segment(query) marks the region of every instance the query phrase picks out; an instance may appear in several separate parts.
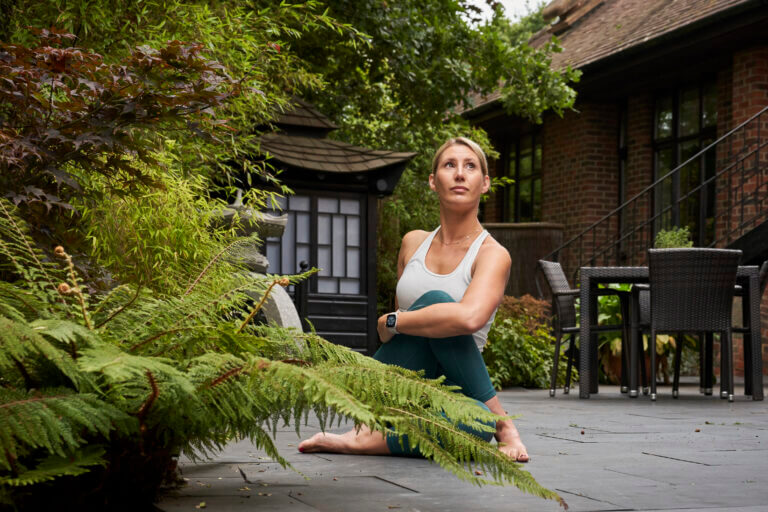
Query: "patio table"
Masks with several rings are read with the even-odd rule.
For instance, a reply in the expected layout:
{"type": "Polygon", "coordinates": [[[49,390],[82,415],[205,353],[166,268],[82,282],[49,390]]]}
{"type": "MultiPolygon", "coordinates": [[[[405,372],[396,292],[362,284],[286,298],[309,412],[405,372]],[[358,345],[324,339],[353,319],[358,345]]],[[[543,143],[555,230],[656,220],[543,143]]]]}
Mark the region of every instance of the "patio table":
{"type": "MultiPolygon", "coordinates": [[[[580,272],[580,332],[581,354],[579,369],[580,373],[580,384],[579,388],[580,398],[589,398],[590,393],[598,393],[598,375],[597,336],[591,332],[591,327],[598,324],[597,291],[599,284],[616,283],[646,283],[650,280],[648,267],[581,267],[580,272]]],[[[760,326],[759,268],[755,266],[739,266],[736,282],[744,288],[744,307],[750,307],[750,322],[751,342],[744,354],[745,362],[745,379],[751,382],[750,386],[753,400],[763,400],[762,367],[762,344],[760,326]]],[[[635,368],[637,364],[637,343],[630,342],[630,368],[635,368]]],[[[630,370],[630,390],[637,391],[637,373],[630,370]]],[[[633,332],[632,337],[637,335],[633,332]]]]}

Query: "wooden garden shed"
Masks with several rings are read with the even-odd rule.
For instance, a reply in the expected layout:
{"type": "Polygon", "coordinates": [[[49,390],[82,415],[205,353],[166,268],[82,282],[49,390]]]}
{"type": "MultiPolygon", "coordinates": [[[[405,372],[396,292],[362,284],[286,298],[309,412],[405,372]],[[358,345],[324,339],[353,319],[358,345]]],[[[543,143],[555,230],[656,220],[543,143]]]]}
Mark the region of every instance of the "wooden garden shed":
{"type": "Polygon", "coordinates": [[[261,136],[261,149],[268,162],[281,171],[280,180],[296,193],[282,200],[279,209],[289,217],[282,238],[266,238],[266,254],[270,264],[268,273],[290,274],[300,272],[303,263],[321,270],[308,281],[305,299],[299,306],[300,314],[308,319],[320,335],[331,341],[362,352],[373,353],[378,344],[375,322],[377,293],[376,286],[378,199],[392,193],[407,163],[416,154],[368,149],[326,138],[337,127],[310,104],[297,98],[292,109],[276,120],[277,131],[261,136]]]}

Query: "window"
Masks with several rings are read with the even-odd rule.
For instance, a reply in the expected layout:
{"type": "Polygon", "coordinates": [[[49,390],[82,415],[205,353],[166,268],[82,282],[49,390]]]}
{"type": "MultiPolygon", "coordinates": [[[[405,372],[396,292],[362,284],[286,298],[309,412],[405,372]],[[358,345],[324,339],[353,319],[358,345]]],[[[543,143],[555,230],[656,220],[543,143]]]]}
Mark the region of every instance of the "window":
{"type": "Polygon", "coordinates": [[[505,222],[529,222],[541,220],[541,174],[542,148],[540,143],[535,135],[527,135],[511,143],[509,151],[508,170],[508,176],[514,179],[515,183],[506,189],[506,206],[505,222]]]}
{"type": "Polygon", "coordinates": [[[362,200],[357,197],[335,197],[313,196],[298,194],[279,201],[282,212],[273,208],[275,214],[287,213],[288,217],[287,224],[282,238],[272,237],[266,239],[266,254],[270,264],[268,271],[275,274],[291,274],[300,272],[300,262],[305,261],[321,270],[309,280],[311,292],[334,294],[361,294],[362,244],[362,200]]]}
{"type": "MultiPolygon", "coordinates": [[[[717,119],[717,96],[714,81],[681,88],[659,96],[656,101],[654,127],[654,180],[662,178],[672,170],[685,163],[715,139],[717,119]]],[[[696,246],[706,246],[714,240],[714,223],[715,193],[714,182],[701,186],[715,174],[714,151],[689,162],[675,174],[666,178],[656,190],[654,201],[655,212],[658,216],[654,227],[656,231],[677,226],[688,227],[696,246]]]]}

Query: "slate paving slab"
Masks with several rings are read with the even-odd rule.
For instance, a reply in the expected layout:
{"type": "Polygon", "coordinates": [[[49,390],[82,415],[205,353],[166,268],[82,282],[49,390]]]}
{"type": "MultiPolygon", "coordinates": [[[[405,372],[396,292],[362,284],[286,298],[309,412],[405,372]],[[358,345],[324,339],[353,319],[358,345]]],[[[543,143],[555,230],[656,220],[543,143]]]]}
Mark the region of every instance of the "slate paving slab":
{"type": "MultiPolygon", "coordinates": [[[[680,399],[673,400],[668,388],[661,387],[656,404],[644,397],[629,399],[610,386],[588,400],[578,400],[578,389],[550,400],[547,390],[506,390],[498,395],[509,412],[522,415],[515,421],[533,459],[525,468],[543,485],[560,493],[572,511],[718,511],[755,512],[768,509],[768,402],[753,402],[740,395],[735,403],[699,395],[697,386],[683,386],[680,399]]],[[[247,441],[232,442],[212,460],[203,463],[179,462],[187,485],[166,495],[157,506],[163,511],[194,510],[204,504],[205,510],[226,511],[465,511],[561,511],[556,503],[526,495],[512,487],[487,486],[479,488],[460,480],[424,459],[299,453],[296,433],[292,426],[279,428],[275,439],[280,452],[297,470],[284,469],[247,441]]],[[[316,419],[301,427],[303,438],[320,430],[316,419]]],[[[349,427],[334,425],[330,432],[344,432],[349,427]]]]}

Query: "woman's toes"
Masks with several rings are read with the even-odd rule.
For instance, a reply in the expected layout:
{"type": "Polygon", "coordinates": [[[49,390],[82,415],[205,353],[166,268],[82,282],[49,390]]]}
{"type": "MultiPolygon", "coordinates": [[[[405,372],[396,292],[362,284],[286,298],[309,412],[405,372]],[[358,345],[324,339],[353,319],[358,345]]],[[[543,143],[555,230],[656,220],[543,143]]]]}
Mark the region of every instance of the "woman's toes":
{"type": "Polygon", "coordinates": [[[508,456],[518,462],[524,463],[529,461],[529,457],[526,448],[520,444],[516,443],[511,443],[509,444],[502,444],[499,449],[508,456]]]}
{"type": "Polygon", "coordinates": [[[325,437],[325,433],[317,433],[308,439],[301,442],[298,446],[298,450],[303,453],[308,453],[321,450],[324,443],[325,437]]]}

